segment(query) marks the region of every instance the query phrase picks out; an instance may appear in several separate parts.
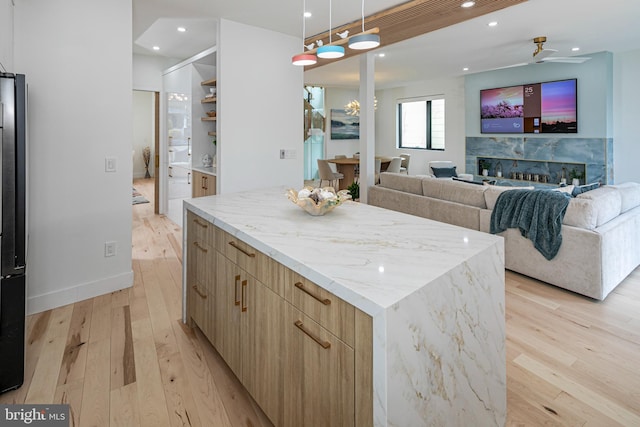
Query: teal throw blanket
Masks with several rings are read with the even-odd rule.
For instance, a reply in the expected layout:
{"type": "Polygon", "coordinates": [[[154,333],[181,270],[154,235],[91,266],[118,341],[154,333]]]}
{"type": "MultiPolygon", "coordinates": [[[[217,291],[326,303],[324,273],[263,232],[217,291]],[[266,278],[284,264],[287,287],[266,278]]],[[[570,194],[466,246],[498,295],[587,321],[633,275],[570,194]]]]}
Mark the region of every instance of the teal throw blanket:
{"type": "Polygon", "coordinates": [[[491,215],[490,233],[495,234],[504,231],[508,228],[519,228],[522,236],[530,239],[533,243],[535,248],[548,260],[554,258],[562,244],[561,227],[564,216],[569,203],[570,197],[567,193],[548,190],[509,190],[500,194],[491,215]]]}

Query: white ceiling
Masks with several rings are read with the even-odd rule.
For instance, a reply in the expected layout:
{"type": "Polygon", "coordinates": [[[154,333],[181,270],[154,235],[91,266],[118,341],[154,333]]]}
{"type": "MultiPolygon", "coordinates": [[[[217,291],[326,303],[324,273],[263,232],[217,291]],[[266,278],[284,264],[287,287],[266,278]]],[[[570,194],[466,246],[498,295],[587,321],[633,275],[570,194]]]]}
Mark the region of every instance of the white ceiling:
{"type": "MultiPolygon", "coordinates": [[[[380,34],[383,44],[376,52],[385,52],[385,57],[376,59],[376,88],[391,87],[410,82],[478,72],[530,61],[535,47],[531,39],[537,36],[547,36],[545,47],[559,50],[555,56],[583,56],[602,51],[621,52],[640,48],[640,0],[530,0],[524,3],[393,45],[384,46],[384,35],[380,34]],[[487,27],[489,21],[498,21],[497,27],[487,27]],[[580,52],[571,52],[572,47],[580,47],[580,52]],[[469,71],[463,71],[463,67],[469,67],[469,71]]],[[[133,0],[133,33],[135,53],[166,56],[178,59],[185,59],[215,44],[215,19],[219,17],[296,36],[302,36],[302,0],[181,0],[133,0]],[[176,28],[181,25],[187,28],[187,33],[177,33],[176,28]],[[161,50],[157,52],[150,50],[153,45],[161,46],[161,50]]],[[[305,83],[329,86],[357,87],[359,78],[359,57],[353,57],[305,72],[305,83]]],[[[307,36],[324,32],[329,26],[327,0],[307,0],[307,9],[314,14],[307,22],[307,36]]],[[[361,18],[361,2],[356,0],[332,2],[332,28],[361,18]]],[[[369,15],[403,2],[396,0],[366,0],[365,14],[369,15]]]]}

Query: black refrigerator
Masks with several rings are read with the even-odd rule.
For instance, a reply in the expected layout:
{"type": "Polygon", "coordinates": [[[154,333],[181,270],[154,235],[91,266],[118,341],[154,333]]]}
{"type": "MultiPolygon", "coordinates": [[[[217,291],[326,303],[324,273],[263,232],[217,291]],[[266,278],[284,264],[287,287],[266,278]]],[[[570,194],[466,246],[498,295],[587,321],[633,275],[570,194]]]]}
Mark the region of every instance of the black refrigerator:
{"type": "Polygon", "coordinates": [[[24,378],[25,336],[25,291],[26,249],[26,88],[24,75],[7,73],[0,73],[0,179],[1,222],[0,239],[0,393],[20,387],[24,378]]]}

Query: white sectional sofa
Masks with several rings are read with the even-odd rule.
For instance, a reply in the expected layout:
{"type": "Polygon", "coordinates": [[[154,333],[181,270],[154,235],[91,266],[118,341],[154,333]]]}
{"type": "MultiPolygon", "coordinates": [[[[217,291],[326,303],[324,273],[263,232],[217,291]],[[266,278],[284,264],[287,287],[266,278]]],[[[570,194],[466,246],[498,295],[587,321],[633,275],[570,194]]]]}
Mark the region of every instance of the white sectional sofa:
{"type": "MultiPolygon", "coordinates": [[[[509,229],[499,234],[505,238],[505,268],[601,301],[640,264],[640,183],[626,183],[618,185],[603,186],[572,198],[566,211],[562,227],[562,244],[556,256],[549,261],[536,250],[530,240],[522,236],[518,229],[509,229]]],[[[473,184],[459,181],[383,173],[380,184],[369,189],[368,198],[369,204],[489,233],[492,210],[500,193],[513,187],[502,187],[473,184]]]]}

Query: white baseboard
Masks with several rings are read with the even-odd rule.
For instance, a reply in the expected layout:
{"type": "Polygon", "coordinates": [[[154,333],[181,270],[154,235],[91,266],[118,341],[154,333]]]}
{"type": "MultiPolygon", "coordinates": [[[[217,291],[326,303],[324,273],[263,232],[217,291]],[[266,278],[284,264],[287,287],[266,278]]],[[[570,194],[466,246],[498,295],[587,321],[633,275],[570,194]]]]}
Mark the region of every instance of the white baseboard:
{"type": "Polygon", "coordinates": [[[41,312],[105,294],[132,287],[134,278],[133,271],[95,281],[75,286],[40,295],[27,297],[27,315],[41,312]]]}

